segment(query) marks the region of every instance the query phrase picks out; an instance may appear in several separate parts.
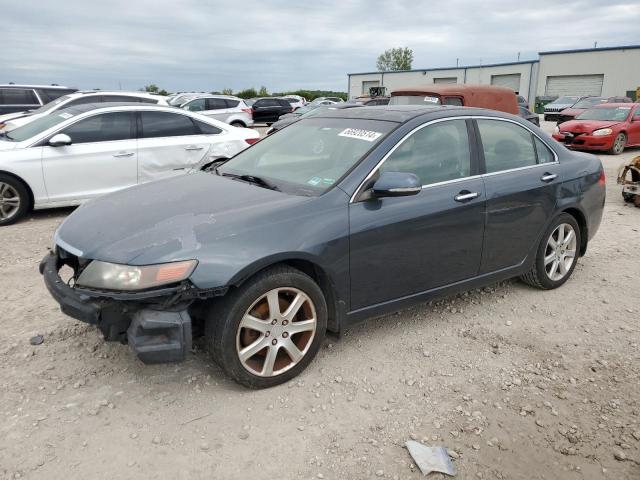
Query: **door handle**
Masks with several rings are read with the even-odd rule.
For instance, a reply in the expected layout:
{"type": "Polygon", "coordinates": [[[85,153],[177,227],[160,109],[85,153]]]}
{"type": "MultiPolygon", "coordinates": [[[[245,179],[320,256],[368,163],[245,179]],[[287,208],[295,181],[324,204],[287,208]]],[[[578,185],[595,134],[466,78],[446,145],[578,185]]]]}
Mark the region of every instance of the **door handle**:
{"type": "Polygon", "coordinates": [[[201,150],[205,147],[201,146],[190,145],[190,146],[185,147],[185,150],[190,151],[194,151],[201,150]]]}
{"type": "Polygon", "coordinates": [[[475,192],[471,192],[464,190],[454,197],[454,200],[458,202],[465,202],[473,199],[478,197],[479,193],[475,192]]]}
{"type": "Polygon", "coordinates": [[[546,172],[545,172],[541,178],[541,181],[548,183],[552,181],[556,178],[557,178],[557,174],[553,174],[546,172]]]}
{"type": "Polygon", "coordinates": [[[112,156],[118,158],[123,157],[129,157],[134,155],[134,153],[132,152],[120,152],[115,154],[112,156]]]}

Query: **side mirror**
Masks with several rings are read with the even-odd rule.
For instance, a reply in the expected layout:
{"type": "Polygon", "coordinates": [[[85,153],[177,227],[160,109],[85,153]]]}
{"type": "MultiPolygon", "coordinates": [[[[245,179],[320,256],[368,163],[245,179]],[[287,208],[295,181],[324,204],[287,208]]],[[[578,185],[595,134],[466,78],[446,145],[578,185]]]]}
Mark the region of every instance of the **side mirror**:
{"type": "Polygon", "coordinates": [[[399,172],[383,172],[374,184],[372,188],[374,197],[395,197],[415,195],[419,193],[422,189],[422,185],[419,179],[415,174],[399,172]]]}
{"type": "Polygon", "coordinates": [[[72,141],[70,137],[69,136],[65,134],[60,133],[55,135],[49,140],[48,144],[53,147],[58,147],[71,145],[72,141]]]}

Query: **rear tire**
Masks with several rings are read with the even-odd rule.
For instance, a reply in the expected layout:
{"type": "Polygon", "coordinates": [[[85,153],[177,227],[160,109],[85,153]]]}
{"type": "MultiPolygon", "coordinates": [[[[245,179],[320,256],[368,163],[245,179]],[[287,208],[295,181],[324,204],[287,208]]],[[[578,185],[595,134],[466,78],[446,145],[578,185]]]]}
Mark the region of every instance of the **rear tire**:
{"type": "Polygon", "coordinates": [[[624,150],[626,145],[627,138],[625,134],[623,133],[619,133],[614,141],[612,148],[608,151],[608,153],[616,155],[622,154],[624,150]]]}
{"type": "Polygon", "coordinates": [[[535,263],[529,271],[520,277],[521,280],[531,286],[545,290],[554,289],[564,284],[570,277],[577,263],[581,242],[581,234],[579,226],[573,216],[563,212],[554,220],[545,232],[536,251],[535,263]]]}
{"type": "Polygon", "coordinates": [[[246,128],[246,125],[241,122],[235,121],[233,123],[232,121],[230,125],[235,127],[242,128],[246,128]]]}
{"type": "Polygon", "coordinates": [[[9,175],[4,174],[0,174],[0,226],[11,225],[26,215],[30,208],[30,197],[27,187],[19,180],[9,175]]]}
{"type": "Polygon", "coordinates": [[[205,325],[205,336],[209,350],[213,358],[236,382],[253,389],[270,387],[289,381],[303,371],[316,355],[323,341],[327,325],[327,305],[322,291],[312,278],[298,270],[287,266],[277,266],[261,272],[216,302],[208,314],[205,325]]]}

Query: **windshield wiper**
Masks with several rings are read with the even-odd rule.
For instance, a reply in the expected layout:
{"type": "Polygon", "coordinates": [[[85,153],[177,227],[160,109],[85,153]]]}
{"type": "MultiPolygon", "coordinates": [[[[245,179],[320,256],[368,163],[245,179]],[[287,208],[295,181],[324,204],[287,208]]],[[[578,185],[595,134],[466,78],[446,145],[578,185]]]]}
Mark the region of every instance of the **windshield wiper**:
{"type": "Polygon", "coordinates": [[[239,175],[235,174],[227,173],[221,173],[217,172],[219,175],[226,176],[237,179],[250,183],[272,190],[277,191],[281,191],[278,187],[274,185],[260,177],[252,175],[246,174],[239,175]]]}

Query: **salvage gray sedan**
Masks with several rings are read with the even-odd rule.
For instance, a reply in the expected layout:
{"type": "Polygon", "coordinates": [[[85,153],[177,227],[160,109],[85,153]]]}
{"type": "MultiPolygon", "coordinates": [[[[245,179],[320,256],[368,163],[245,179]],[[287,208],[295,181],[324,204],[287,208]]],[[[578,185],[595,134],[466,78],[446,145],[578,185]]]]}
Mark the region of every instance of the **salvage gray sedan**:
{"type": "Polygon", "coordinates": [[[313,360],[327,331],[340,332],[353,322],[441,296],[516,276],[542,290],[556,288],[568,280],[600,224],[605,197],[604,172],[598,157],[569,151],[526,120],[496,111],[450,107],[393,106],[335,110],[298,122],[258,143],[212,170],[127,189],[87,203],[68,217],[55,234],[55,248],[40,265],[48,289],[67,315],[98,326],[107,340],[126,342],[144,362],[181,361],[190,350],[193,336],[204,335],[212,356],[236,381],[253,388],[273,386],[295,377],[313,360]],[[71,266],[69,278],[60,278],[63,265],[71,266]]]}

